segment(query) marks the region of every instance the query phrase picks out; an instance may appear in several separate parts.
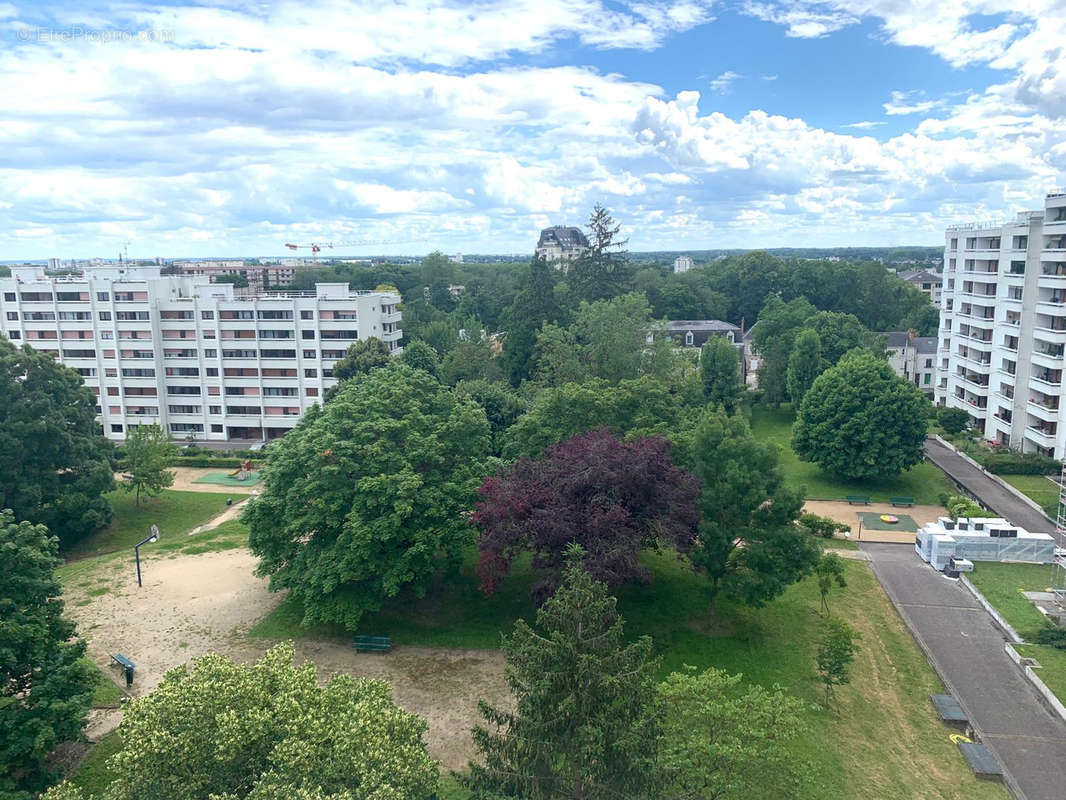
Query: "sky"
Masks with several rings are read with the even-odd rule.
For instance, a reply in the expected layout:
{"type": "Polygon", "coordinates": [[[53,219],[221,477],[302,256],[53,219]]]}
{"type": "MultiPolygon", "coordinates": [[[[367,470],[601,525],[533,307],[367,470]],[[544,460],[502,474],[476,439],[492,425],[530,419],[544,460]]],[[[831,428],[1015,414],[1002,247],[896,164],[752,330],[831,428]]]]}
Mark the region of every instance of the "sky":
{"type": "Polygon", "coordinates": [[[1003,218],[1041,205],[1045,191],[1066,185],[1066,0],[401,0],[222,0],[199,2],[0,0],[0,259],[115,257],[125,244],[131,258],[288,254],[284,243],[384,241],[395,244],[347,245],[332,253],[531,253],[541,227],[585,223],[596,202],[612,210],[634,250],[940,244],[948,223],[1003,218]]]}

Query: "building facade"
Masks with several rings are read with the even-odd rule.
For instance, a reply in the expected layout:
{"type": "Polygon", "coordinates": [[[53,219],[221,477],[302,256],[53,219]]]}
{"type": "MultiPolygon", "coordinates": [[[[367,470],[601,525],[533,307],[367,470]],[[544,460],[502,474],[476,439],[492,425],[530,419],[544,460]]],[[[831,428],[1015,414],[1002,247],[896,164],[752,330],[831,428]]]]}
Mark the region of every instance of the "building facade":
{"type": "Polygon", "coordinates": [[[929,396],[933,398],[937,377],[937,368],[936,364],[938,345],[937,337],[917,337],[912,330],[903,332],[890,332],[878,334],[884,338],[889,364],[897,375],[903,377],[929,396]]]}
{"type": "Polygon", "coordinates": [[[678,274],[687,272],[693,268],[694,264],[693,259],[689,256],[683,255],[676,258],[673,263],[673,273],[678,274]]]}
{"type": "Polygon", "coordinates": [[[1063,355],[1066,344],[1066,190],[1048,193],[1043,209],[1021,213],[1010,223],[975,223],[946,229],[944,284],[938,342],[936,402],[969,411],[973,426],[989,441],[1027,452],[1036,451],[1055,458],[1066,457],[1066,419],[1063,415],[1063,355]]]}
{"type": "Polygon", "coordinates": [[[579,228],[571,226],[554,226],[542,230],[536,248],[536,255],[551,263],[555,263],[564,269],[566,263],[583,255],[589,248],[589,242],[585,235],[579,228]]]}
{"type": "Polygon", "coordinates": [[[938,307],[941,306],[943,277],[937,273],[924,270],[899,272],[898,277],[909,283],[927,296],[932,303],[938,307]]]}
{"type": "Polygon", "coordinates": [[[263,265],[251,264],[241,260],[230,260],[226,261],[179,261],[169,264],[171,268],[183,275],[204,276],[213,281],[221,275],[238,275],[246,279],[249,285],[246,290],[237,289],[239,295],[243,291],[249,294],[258,294],[273,289],[283,288],[290,285],[297,269],[296,265],[283,263],[263,265]]]}
{"type": "Polygon", "coordinates": [[[236,294],[232,285],[210,283],[205,277],[161,276],[159,267],[134,267],[123,269],[96,269],[80,277],[46,278],[38,268],[13,268],[11,277],[0,279],[0,312],[4,335],[16,345],[29,344],[79,372],[98,399],[98,417],[108,438],[122,441],[131,425],[156,423],[176,438],[208,442],[263,441],[282,435],[335,383],[331,369],[355,340],[372,337],[384,340],[395,353],[401,351],[400,295],[390,292],[356,292],[345,283],[318,283],[314,292],[236,294]]]}

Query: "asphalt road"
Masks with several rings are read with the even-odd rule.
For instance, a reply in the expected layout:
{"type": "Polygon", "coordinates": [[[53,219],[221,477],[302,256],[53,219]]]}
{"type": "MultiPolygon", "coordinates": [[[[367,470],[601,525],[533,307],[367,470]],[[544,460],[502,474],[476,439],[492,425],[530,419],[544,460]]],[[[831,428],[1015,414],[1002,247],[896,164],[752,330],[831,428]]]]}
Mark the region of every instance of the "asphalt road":
{"type": "MultiPolygon", "coordinates": [[[[1034,509],[990,478],[986,474],[934,439],[926,438],[924,447],[926,458],[938,467],[999,516],[1031,532],[1055,534],[1055,523],[1042,513],[1034,509]]],[[[1066,799],[1066,788],[1061,796],[1066,799]]]]}
{"type": "Polygon", "coordinates": [[[947,687],[963,707],[982,742],[994,752],[1006,772],[1008,785],[1021,800],[1063,800],[1066,796],[1066,724],[1048,708],[1004,650],[1004,638],[986,613],[962,584],[948,580],[924,563],[909,545],[862,543],[860,549],[870,555],[876,576],[947,687]]]}

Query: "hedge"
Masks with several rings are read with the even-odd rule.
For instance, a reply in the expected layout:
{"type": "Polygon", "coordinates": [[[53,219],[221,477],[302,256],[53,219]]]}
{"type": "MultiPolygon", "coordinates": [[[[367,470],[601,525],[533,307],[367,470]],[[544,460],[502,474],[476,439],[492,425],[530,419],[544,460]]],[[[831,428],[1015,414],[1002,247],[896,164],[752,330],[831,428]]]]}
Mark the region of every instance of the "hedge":
{"type": "MultiPolygon", "coordinates": [[[[223,457],[214,458],[204,457],[178,457],[170,461],[169,466],[197,468],[224,468],[235,469],[241,466],[245,458],[223,457]]],[[[120,459],[115,462],[115,469],[120,472],[126,470],[126,464],[124,460],[120,459]]],[[[259,466],[259,462],[253,461],[251,466],[256,470],[259,466]]]]}
{"type": "Polygon", "coordinates": [[[997,474],[1030,475],[1039,475],[1058,474],[1062,468],[1062,463],[1037,453],[994,452],[975,455],[978,461],[991,472],[997,474]]]}

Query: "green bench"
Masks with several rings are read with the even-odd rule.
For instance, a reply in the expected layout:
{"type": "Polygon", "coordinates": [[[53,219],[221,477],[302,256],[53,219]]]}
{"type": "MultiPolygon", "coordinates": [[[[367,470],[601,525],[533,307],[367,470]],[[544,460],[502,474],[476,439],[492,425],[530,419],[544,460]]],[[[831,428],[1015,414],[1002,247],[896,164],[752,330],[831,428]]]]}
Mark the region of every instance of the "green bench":
{"type": "Polygon", "coordinates": [[[132,686],[136,664],[122,654],[110,654],[111,660],[123,669],[127,688],[132,686]]]}
{"type": "Polygon", "coordinates": [[[914,507],[915,502],[913,497],[891,497],[891,505],[895,507],[914,507]]]}
{"type": "Polygon", "coordinates": [[[870,505],[870,496],[849,495],[845,498],[849,505],[859,504],[866,505],[870,505]]]}
{"type": "Polygon", "coordinates": [[[391,637],[383,636],[356,636],[353,645],[354,649],[358,652],[389,652],[392,647],[392,642],[391,637]]]}

